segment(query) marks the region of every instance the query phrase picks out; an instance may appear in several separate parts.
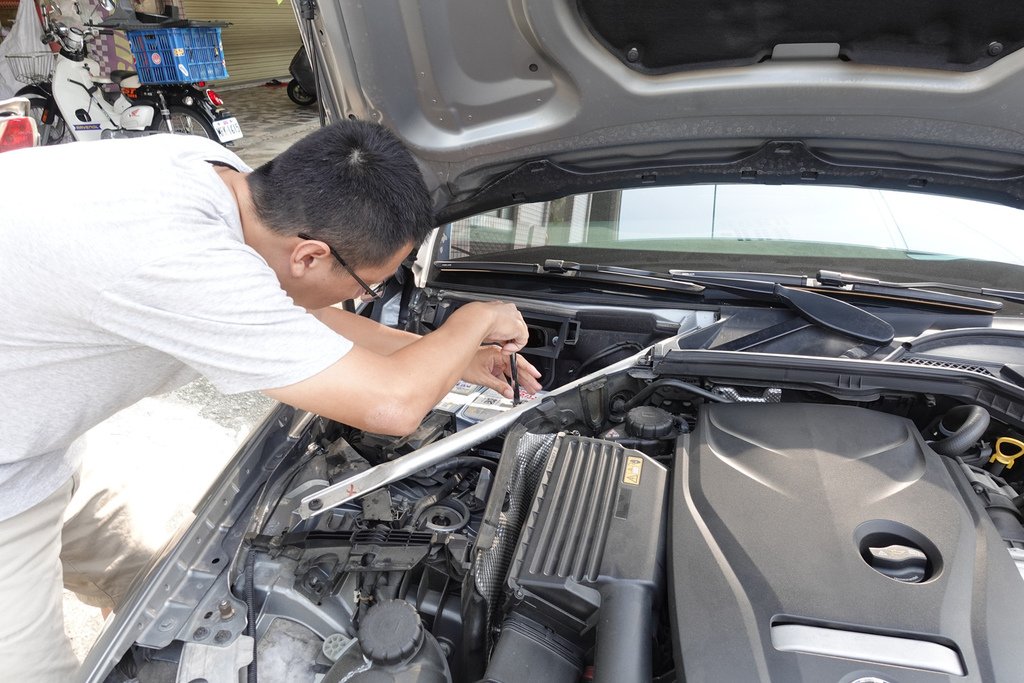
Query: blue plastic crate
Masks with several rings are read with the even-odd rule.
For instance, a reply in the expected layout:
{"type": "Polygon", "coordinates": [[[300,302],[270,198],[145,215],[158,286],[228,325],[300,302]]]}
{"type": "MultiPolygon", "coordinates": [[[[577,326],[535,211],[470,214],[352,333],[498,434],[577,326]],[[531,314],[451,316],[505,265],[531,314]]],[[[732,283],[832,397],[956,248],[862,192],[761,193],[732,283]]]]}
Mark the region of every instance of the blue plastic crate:
{"type": "Polygon", "coordinates": [[[146,84],[190,83],[223,79],[228,76],[221,41],[221,29],[217,26],[196,28],[167,28],[127,31],[131,49],[140,81],[146,84]]]}

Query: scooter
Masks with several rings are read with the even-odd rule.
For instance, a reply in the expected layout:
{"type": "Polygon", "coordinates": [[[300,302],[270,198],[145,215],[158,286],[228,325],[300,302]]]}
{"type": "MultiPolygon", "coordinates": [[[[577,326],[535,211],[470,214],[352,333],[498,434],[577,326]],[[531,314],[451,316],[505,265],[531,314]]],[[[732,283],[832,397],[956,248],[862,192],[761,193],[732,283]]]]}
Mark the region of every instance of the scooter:
{"type": "Polygon", "coordinates": [[[317,91],[313,71],[304,46],[302,46],[293,57],[289,66],[289,71],[292,78],[287,87],[287,95],[295,103],[301,106],[309,106],[317,102],[317,91]]]}
{"type": "Polygon", "coordinates": [[[110,30],[87,26],[81,29],[51,18],[51,10],[44,7],[44,43],[54,42],[61,48],[56,55],[41,54],[15,57],[15,71],[25,80],[32,79],[32,83],[16,93],[28,99],[41,130],[41,144],[57,144],[73,140],[90,140],[147,135],[159,132],[168,132],[201,135],[224,143],[243,137],[237,121],[221,108],[222,102],[217,95],[197,84],[177,85],[143,85],[134,71],[114,71],[108,80],[100,77],[98,64],[87,56],[87,40],[99,34],[111,34],[110,30]],[[49,80],[42,80],[40,63],[48,57],[53,60],[49,80]],[[100,87],[105,83],[115,83],[119,89],[116,93],[105,93],[100,87]],[[37,60],[32,68],[18,68],[19,57],[24,65],[30,59],[37,60]]]}
{"type": "MultiPolygon", "coordinates": [[[[150,128],[157,131],[203,136],[222,143],[226,143],[242,138],[243,134],[236,118],[226,110],[219,95],[204,82],[185,84],[170,84],[129,86],[123,79],[120,84],[122,93],[132,101],[157,102],[161,109],[161,115],[150,128]]],[[[137,78],[134,72],[127,72],[129,78],[137,78]]],[[[120,72],[113,72],[112,78],[120,72]]]]}
{"type": "MultiPolygon", "coordinates": [[[[146,102],[133,103],[120,94],[110,103],[101,92],[98,63],[87,58],[86,42],[95,29],[85,29],[49,19],[49,11],[44,10],[45,28],[43,42],[59,44],[59,52],[50,56],[52,65],[48,80],[35,82],[19,90],[16,95],[29,99],[33,115],[41,125],[41,144],[56,144],[72,140],[93,140],[112,136],[116,133],[141,134],[152,125],[158,110],[154,103],[146,102]]],[[[46,77],[40,65],[47,63],[47,53],[43,52],[34,55],[11,55],[17,76],[25,80],[46,77]]],[[[121,79],[122,87],[141,86],[135,77],[121,79]]]]}

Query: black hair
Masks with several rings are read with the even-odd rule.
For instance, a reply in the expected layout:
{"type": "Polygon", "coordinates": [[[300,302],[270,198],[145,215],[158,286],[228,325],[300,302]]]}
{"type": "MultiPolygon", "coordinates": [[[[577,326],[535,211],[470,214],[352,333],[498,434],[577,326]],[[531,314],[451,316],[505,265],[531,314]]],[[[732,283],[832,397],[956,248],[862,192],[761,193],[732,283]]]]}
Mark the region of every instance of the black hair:
{"type": "Polygon", "coordinates": [[[398,249],[410,243],[417,246],[434,226],[431,202],[421,172],[409,152],[393,133],[380,125],[356,120],[345,120],[322,128],[299,140],[278,156],[248,175],[247,180],[257,216],[272,231],[289,236],[302,232],[333,246],[352,267],[380,265],[390,259],[398,249]]]}

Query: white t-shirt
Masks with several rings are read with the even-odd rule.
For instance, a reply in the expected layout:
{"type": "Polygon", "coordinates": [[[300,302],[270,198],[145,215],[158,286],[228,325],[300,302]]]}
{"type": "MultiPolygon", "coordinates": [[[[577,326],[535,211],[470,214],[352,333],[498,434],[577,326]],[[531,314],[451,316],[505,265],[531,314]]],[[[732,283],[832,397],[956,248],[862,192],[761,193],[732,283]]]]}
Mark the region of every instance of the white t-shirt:
{"type": "Polygon", "coordinates": [[[156,135],[144,138],[79,143],[0,154],[0,520],[10,517],[45,499],[79,466],[68,445],[88,429],[143,397],[164,393],[204,374],[221,392],[232,393],[286,386],[311,377],[338,361],[353,345],[292,302],[263,258],[244,243],[236,201],[209,161],[221,161],[241,171],[251,170],[236,156],[212,141],[189,136],[156,135]]]}

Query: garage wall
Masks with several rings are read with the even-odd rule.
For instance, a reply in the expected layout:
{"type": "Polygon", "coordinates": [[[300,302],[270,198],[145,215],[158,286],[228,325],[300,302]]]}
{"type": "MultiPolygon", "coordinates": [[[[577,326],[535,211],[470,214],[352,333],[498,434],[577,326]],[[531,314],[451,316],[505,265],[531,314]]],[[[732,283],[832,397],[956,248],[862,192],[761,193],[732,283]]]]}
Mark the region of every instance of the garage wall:
{"type": "Polygon", "coordinates": [[[289,80],[288,69],[289,62],[301,44],[294,12],[289,1],[279,4],[274,0],[184,0],[184,11],[188,19],[229,21],[232,25],[223,29],[222,38],[229,79],[218,83],[233,85],[248,83],[262,83],[275,78],[285,81],[289,80]]]}

